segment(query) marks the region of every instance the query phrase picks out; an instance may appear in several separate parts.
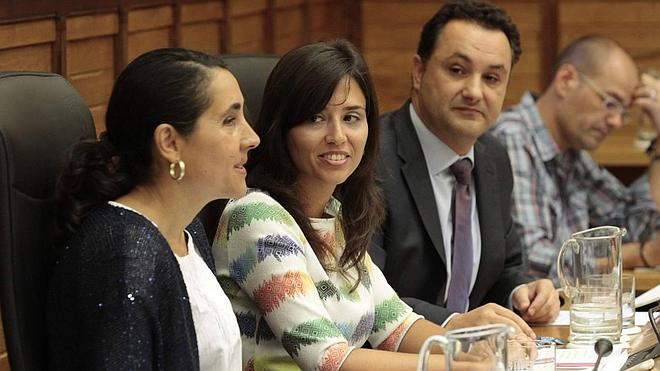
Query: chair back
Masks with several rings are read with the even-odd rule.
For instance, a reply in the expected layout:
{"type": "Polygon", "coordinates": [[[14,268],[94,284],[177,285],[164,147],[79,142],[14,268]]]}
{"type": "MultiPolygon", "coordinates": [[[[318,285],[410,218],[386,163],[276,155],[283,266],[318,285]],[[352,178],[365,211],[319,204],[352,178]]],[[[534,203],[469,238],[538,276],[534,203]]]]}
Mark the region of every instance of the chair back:
{"type": "MultiPolygon", "coordinates": [[[[271,55],[245,54],[228,54],[222,56],[229,68],[236,78],[244,96],[246,109],[246,117],[250,123],[254,123],[261,108],[264,89],[268,78],[272,70],[279,60],[279,56],[271,55]]],[[[206,205],[200,212],[198,216],[203,224],[208,238],[211,244],[216,232],[220,216],[228,200],[215,200],[206,205]]]]}
{"type": "Polygon", "coordinates": [[[95,130],[90,111],[79,94],[63,77],[56,74],[35,72],[2,72],[0,76],[0,300],[7,348],[12,371],[47,369],[48,360],[45,304],[48,285],[52,269],[53,242],[56,231],[54,205],[54,188],[65,154],[72,145],[82,138],[95,138],[95,130]]]}
{"type": "Polygon", "coordinates": [[[245,99],[245,104],[247,108],[248,120],[253,124],[257,118],[261,108],[263,95],[266,82],[272,70],[279,60],[279,56],[271,55],[245,54],[228,54],[222,56],[229,68],[236,78],[238,82],[245,99]]]}

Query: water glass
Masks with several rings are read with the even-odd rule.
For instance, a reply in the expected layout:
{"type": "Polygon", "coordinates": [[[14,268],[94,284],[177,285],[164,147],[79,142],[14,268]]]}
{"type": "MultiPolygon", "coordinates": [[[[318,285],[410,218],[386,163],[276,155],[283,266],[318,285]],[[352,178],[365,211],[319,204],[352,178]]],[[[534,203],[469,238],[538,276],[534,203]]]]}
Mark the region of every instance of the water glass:
{"type": "Polygon", "coordinates": [[[552,343],[536,340],[509,340],[507,346],[507,371],[554,371],[556,366],[556,346],[552,343]]]}
{"type": "Polygon", "coordinates": [[[622,298],[622,328],[627,329],[631,328],[635,326],[635,308],[634,304],[635,296],[635,278],[633,274],[622,274],[622,282],[621,286],[622,298]]]}

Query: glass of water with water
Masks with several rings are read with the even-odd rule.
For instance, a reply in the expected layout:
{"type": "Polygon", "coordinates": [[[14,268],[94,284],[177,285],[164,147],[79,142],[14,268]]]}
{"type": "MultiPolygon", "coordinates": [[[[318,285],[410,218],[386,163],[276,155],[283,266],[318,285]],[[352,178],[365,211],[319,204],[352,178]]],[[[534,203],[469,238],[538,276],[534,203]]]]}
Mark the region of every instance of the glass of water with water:
{"type": "Polygon", "coordinates": [[[509,340],[507,346],[507,371],[554,371],[556,366],[556,353],[555,344],[544,341],[536,340],[509,340]]]}
{"type": "Polygon", "coordinates": [[[622,330],[630,329],[635,327],[635,307],[634,303],[635,299],[635,278],[633,274],[625,273],[627,274],[622,274],[622,282],[621,286],[622,296],[622,330]]]}

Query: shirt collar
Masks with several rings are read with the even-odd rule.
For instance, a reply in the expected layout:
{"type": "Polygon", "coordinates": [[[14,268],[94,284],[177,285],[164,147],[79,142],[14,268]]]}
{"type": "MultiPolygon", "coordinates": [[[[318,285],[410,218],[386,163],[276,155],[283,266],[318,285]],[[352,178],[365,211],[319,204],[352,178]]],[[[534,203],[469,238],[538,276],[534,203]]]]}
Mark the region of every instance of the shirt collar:
{"type": "Polygon", "coordinates": [[[540,155],[542,161],[546,162],[554,159],[561,154],[558,147],[547,128],[538,110],[535,96],[529,91],[527,91],[523,94],[520,106],[523,109],[519,110],[530,116],[525,120],[529,125],[530,132],[533,132],[533,137],[540,155]]]}
{"type": "Polygon", "coordinates": [[[418,116],[412,103],[410,103],[410,117],[420,143],[426,162],[427,168],[430,174],[435,176],[448,169],[453,163],[462,158],[468,158],[475,164],[474,153],[474,146],[472,146],[466,155],[460,156],[430,131],[418,116]]]}

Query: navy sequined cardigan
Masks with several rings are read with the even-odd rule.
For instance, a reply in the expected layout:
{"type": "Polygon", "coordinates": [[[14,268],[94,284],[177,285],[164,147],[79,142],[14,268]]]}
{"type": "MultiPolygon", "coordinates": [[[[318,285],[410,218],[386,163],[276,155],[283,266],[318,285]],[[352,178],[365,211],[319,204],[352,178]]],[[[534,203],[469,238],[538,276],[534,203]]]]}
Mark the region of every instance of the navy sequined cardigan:
{"type": "MultiPolygon", "coordinates": [[[[166,241],[157,228],[146,218],[129,210],[109,205],[105,205],[89,213],[57,262],[49,293],[47,310],[51,367],[57,370],[146,370],[199,370],[199,363],[195,331],[187,292],[177,260],[166,241]]],[[[215,271],[210,247],[201,224],[197,219],[186,228],[207,265],[215,271]]]]}

